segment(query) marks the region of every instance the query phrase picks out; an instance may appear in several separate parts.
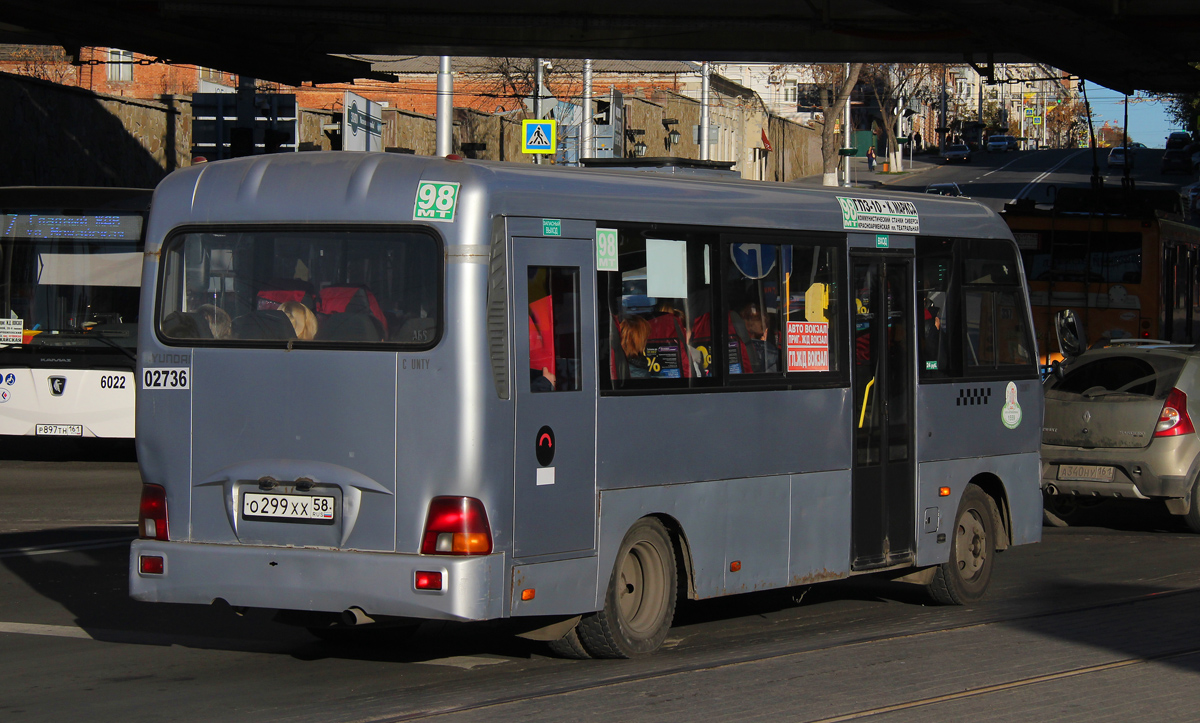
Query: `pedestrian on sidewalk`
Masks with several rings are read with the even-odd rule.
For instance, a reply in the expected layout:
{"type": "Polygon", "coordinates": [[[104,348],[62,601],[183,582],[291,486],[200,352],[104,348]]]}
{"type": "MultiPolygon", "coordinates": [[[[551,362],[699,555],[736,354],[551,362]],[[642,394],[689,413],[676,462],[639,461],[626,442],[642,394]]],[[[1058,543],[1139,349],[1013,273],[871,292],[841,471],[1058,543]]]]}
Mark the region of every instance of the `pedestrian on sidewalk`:
{"type": "Polygon", "coordinates": [[[874,146],[870,146],[867,152],[867,156],[868,168],[870,172],[874,172],[876,167],[876,152],[874,146]]]}

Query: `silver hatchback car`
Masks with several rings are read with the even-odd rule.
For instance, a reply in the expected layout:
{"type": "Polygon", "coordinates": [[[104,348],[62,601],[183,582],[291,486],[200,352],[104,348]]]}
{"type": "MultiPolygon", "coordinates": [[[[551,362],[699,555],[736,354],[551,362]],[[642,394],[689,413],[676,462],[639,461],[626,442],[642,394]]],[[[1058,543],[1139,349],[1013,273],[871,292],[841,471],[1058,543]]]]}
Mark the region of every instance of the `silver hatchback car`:
{"type": "Polygon", "coordinates": [[[1171,513],[1184,516],[1191,530],[1200,533],[1200,485],[1195,484],[1200,468],[1200,440],[1189,411],[1200,413],[1200,351],[1190,347],[1146,340],[1115,341],[1109,347],[1086,350],[1054,368],[1045,383],[1045,409],[1042,440],[1042,483],[1049,521],[1057,523],[1079,507],[1107,498],[1162,500],[1171,513]]]}

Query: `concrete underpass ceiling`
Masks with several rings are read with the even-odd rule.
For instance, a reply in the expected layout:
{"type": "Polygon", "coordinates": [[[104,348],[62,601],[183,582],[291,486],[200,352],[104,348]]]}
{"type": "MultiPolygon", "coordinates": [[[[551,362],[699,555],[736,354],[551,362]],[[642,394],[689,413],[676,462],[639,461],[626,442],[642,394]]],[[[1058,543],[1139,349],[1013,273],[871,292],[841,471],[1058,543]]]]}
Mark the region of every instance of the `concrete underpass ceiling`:
{"type": "Polygon", "coordinates": [[[246,0],[206,2],[68,0],[54,3],[0,0],[0,42],[112,47],[291,84],[380,77],[368,61],[343,55],[452,55],[783,62],[971,62],[984,69],[991,63],[1038,61],[1119,91],[1200,92],[1200,71],[1190,65],[1200,60],[1200,2],[1189,0],[775,0],[675,3],[615,0],[576,10],[560,0],[498,3],[493,0],[460,0],[441,9],[430,3],[360,0],[341,2],[246,0]]]}

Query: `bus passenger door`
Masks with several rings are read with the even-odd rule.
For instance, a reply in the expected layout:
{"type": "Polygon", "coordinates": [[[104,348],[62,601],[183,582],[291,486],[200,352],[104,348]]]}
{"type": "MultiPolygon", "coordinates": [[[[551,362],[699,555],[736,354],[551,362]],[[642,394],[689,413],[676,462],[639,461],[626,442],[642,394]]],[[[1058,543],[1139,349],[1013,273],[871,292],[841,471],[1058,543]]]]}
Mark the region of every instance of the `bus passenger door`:
{"type": "Polygon", "coordinates": [[[594,253],[591,240],[515,238],[513,243],[514,325],[516,356],[513,367],[516,406],[514,555],[518,557],[591,550],[595,548],[596,502],[595,476],[596,344],[592,257],[594,253]]]}
{"type": "Polygon", "coordinates": [[[858,570],[889,566],[909,561],[913,558],[915,514],[914,501],[915,460],[911,436],[914,401],[912,278],[911,260],[902,257],[875,255],[851,257],[851,281],[854,292],[855,337],[853,374],[854,408],[853,416],[854,464],[852,475],[852,569],[858,570]]]}

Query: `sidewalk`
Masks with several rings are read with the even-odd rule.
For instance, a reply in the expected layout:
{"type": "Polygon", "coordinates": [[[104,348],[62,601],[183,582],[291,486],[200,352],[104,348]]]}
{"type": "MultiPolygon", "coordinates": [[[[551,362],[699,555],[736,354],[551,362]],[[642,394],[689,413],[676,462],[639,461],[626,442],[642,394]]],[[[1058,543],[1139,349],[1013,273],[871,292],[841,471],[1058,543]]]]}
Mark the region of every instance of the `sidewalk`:
{"type": "MultiPolygon", "coordinates": [[[[862,188],[879,188],[903,181],[932,168],[942,165],[938,155],[919,154],[914,157],[911,163],[906,155],[901,163],[902,171],[897,173],[883,173],[883,163],[877,163],[875,172],[869,171],[866,157],[850,157],[852,186],[862,188]]],[[[793,183],[821,186],[823,178],[821,174],[797,179],[793,183]]]]}

